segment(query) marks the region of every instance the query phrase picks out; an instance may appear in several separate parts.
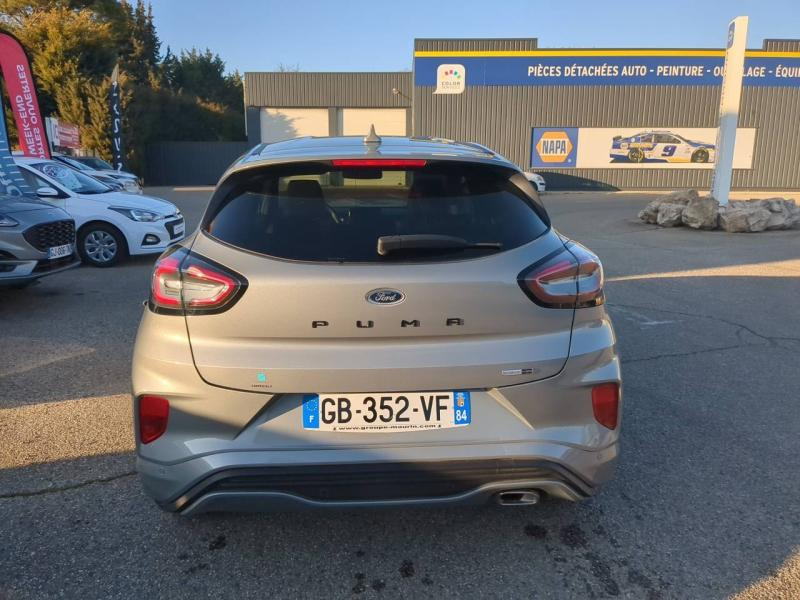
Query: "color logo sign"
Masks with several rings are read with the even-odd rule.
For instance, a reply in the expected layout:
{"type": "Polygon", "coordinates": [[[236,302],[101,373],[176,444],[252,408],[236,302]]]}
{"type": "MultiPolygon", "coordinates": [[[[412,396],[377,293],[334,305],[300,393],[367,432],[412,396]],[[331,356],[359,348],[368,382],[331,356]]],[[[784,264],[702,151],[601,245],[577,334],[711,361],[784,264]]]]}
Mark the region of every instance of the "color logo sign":
{"type": "Polygon", "coordinates": [[[441,64],[437,66],[436,89],[433,94],[462,94],[465,88],[466,76],[465,69],[462,64],[441,64]]]}

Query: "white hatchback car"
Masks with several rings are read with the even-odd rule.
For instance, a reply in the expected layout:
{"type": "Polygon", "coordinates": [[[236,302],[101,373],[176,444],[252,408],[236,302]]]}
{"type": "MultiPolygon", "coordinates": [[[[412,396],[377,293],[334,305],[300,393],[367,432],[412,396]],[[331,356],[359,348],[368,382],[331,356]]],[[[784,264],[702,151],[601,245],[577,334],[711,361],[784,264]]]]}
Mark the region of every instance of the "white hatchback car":
{"type": "Polygon", "coordinates": [[[109,165],[100,159],[93,157],[75,157],[58,154],[53,156],[53,159],[63,163],[83,173],[99,180],[104,183],[109,184],[111,181],[124,191],[137,194],[141,194],[143,191],[138,179],[134,174],[120,171],[116,171],[109,165]],[[97,160],[99,164],[105,164],[108,168],[98,168],[93,166],[97,160]]]}
{"type": "Polygon", "coordinates": [[[546,185],[545,180],[540,174],[529,171],[525,171],[524,174],[526,178],[537,190],[537,192],[542,193],[546,191],[546,185]]]}
{"type": "Polygon", "coordinates": [[[162,253],[167,247],[185,238],[185,226],[183,217],[175,205],[163,199],[113,190],[95,179],[56,161],[14,156],[15,161],[27,182],[40,198],[66,210],[74,218],[77,231],[76,240],[78,251],[83,261],[94,266],[105,267],[111,266],[126,256],[162,253]]]}

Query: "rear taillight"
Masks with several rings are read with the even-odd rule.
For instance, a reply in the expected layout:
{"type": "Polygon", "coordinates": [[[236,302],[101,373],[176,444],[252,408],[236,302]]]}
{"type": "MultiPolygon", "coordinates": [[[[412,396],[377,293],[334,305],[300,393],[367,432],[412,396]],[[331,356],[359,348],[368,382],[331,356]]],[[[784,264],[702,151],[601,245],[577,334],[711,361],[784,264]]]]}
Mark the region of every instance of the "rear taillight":
{"type": "Polygon", "coordinates": [[[619,412],[619,384],[615,382],[609,382],[596,385],[592,388],[592,403],[594,415],[597,422],[609,429],[614,429],[618,426],[619,412]]]}
{"type": "Polygon", "coordinates": [[[518,277],[518,282],[523,291],[538,305],[549,308],[579,308],[597,306],[604,303],[602,265],[597,257],[583,246],[574,242],[569,242],[564,249],[553,253],[525,270],[518,277]]]}
{"type": "Polygon", "coordinates": [[[227,309],[235,303],[248,285],[245,278],[227,268],[204,257],[191,253],[185,248],[181,248],[171,253],[162,255],[156,263],[151,282],[150,307],[157,312],[188,314],[216,313],[227,309]]]}
{"type": "Polygon", "coordinates": [[[142,396],[139,400],[139,427],[140,439],[143,444],[147,444],[157,439],[163,435],[167,427],[169,416],[169,403],[167,399],[156,396],[142,396]]]}
{"type": "Polygon", "coordinates": [[[150,302],[151,306],[170,309],[178,309],[182,308],[181,293],[180,263],[186,257],[186,251],[182,249],[177,252],[159,258],[156,263],[152,277],[150,302]]]}

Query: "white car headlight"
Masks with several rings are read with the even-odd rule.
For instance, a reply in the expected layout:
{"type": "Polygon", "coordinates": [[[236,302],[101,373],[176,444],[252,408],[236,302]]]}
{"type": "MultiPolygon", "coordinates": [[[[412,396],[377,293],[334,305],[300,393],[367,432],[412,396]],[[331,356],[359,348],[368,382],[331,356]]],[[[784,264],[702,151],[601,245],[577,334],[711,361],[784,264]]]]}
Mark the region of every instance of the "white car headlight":
{"type": "Polygon", "coordinates": [[[111,209],[135,221],[142,222],[152,222],[161,219],[160,215],[154,212],[142,209],[119,207],[108,207],[111,209]]]}
{"type": "Polygon", "coordinates": [[[526,172],[528,173],[525,173],[529,181],[533,181],[539,183],[544,183],[544,180],[542,176],[536,173],[526,172]]]}
{"type": "Polygon", "coordinates": [[[132,180],[123,180],[123,186],[125,190],[130,192],[137,193],[141,193],[142,189],[136,181],[132,180]]]}

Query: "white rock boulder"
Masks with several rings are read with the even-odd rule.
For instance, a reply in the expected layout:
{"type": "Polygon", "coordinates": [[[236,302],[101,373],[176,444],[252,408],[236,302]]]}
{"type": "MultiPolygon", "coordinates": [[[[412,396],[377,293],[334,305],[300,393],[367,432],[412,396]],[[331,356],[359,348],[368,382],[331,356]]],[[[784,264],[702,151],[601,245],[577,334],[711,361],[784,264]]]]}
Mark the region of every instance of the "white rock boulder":
{"type": "Polygon", "coordinates": [[[788,200],[780,198],[772,198],[763,201],[763,207],[770,211],[770,217],[766,229],[770,230],[783,229],[789,229],[800,223],[800,210],[796,205],[794,200],[788,200]]]}
{"type": "Polygon", "coordinates": [[[656,221],[659,226],[666,227],[674,227],[682,225],[682,214],[686,206],[685,204],[671,203],[663,203],[659,206],[656,221]]]}
{"type": "Polygon", "coordinates": [[[792,200],[777,198],[731,201],[728,206],[720,206],[717,200],[711,196],[700,197],[696,190],[679,190],[652,200],[637,216],[644,222],[665,227],[673,227],[683,225],[697,229],[711,230],[721,228],[729,232],[753,232],[800,227],[800,207],[792,200]]]}
{"type": "MultiPolygon", "coordinates": [[[[693,200],[697,199],[699,195],[696,190],[679,190],[662,196],[652,201],[642,210],[638,214],[638,218],[646,223],[662,225],[658,221],[658,216],[660,208],[663,204],[680,205],[686,205],[693,200]]],[[[669,209],[670,214],[676,209],[669,209]]],[[[677,224],[672,224],[664,226],[674,226],[677,224]]]]}
{"type": "Polygon", "coordinates": [[[690,199],[681,216],[683,224],[696,229],[714,230],[718,225],[719,202],[712,196],[700,197],[695,194],[694,198],[690,199]]]}
{"type": "Polygon", "coordinates": [[[731,206],[720,208],[719,215],[719,219],[720,227],[728,232],[758,232],[763,231],[767,228],[772,212],[756,203],[750,203],[745,203],[753,206],[731,206]]]}
{"type": "Polygon", "coordinates": [[[685,205],[699,198],[699,195],[697,191],[693,189],[687,190],[679,190],[668,194],[659,198],[663,203],[677,204],[681,204],[685,205]]]}
{"type": "Polygon", "coordinates": [[[658,211],[660,206],[663,203],[659,200],[654,200],[649,203],[645,208],[638,213],[638,218],[646,223],[652,224],[656,224],[657,222],[658,211]]]}

